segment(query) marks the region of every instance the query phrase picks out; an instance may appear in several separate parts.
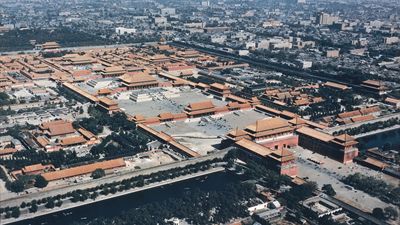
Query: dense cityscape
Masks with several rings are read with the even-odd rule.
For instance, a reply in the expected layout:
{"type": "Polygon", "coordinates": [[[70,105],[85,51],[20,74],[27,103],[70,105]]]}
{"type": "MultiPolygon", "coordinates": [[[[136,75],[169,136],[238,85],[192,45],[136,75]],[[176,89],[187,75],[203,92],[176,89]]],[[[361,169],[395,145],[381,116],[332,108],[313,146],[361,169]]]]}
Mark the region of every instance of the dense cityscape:
{"type": "Polygon", "coordinates": [[[185,225],[301,225],[400,225],[400,0],[56,0],[0,0],[0,224],[21,225],[110,225],[151,225],[162,224],[185,225]]]}

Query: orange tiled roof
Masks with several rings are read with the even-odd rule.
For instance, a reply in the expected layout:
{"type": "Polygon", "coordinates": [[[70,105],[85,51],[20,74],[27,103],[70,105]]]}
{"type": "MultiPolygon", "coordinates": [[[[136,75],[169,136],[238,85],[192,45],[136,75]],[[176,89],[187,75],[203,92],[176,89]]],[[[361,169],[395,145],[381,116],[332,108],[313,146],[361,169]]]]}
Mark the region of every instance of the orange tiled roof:
{"type": "Polygon", "coordinates": [[[275,115],[280,115],[282,112],[278,110],[262,105],[256,105],[255,108],[262,111],[275,115]]]}
{"type": "Polygon", "coordinates": [[[212,88],[214,88],[220,90],[229,90],[229,87],[225,85],[218,83],[214,83],[209,86],[212,88]]]}
{"type": "Polygon", "coordinates": [[[45,130],[48,130],[50,135],[52,136],[56,136],[74,133],[75,131],[73,127],[71,122],[62,120],[55,120],[53,121],[42,123],[41,128],[45,130]]]}
{"type": "Polygon", "coordinates": [[[360,116],[361,114],[359,110],[354,110],[356,111],[345,112],[338,114],[338,117],[344,119],[342,118],[347,118],[356,116],[360,116]]]}
{"type": "Polygon", "coordinates": [[[77,87],[70,83],[63,83],[63,86],[71,90],[88,99],[93,102],[98,102],[98,101],[97,97],[96,97],[77,87]]]}
{"type": "Polygon", "coordinates": [[[364,115],[366,116],[361,116],[353,117],[352,116],[351,121],[355,123],[356,122],[360,122],[367,121],[375,119],[375,116],[371,115],[364,115]]]}
{"type": "MultiPolygon", "coordinates": [[[[230,94],[225,97],[227,98],[225,99],[230,100],[241,103],[247,103],[250,101],[246,99],[232,94],[230,94]]],[[[255,99],[254,101],[258,101],[258,99],[255,99]]],[[[253,102],[253,98],[252,100],[253,102]]]]}
{"type": "Polygon", "coordinates": [[[99,102],[105,105],[110,106],[114,106],[118,105],[118,103],[111,99],[106,97],[101,97],[103,98],[99,98],[99,102]]]}
{"type": "Polygon", "coordinates": [[[183,113],[175,113],[177,114],[173,114],[174,119],[180,119],[187,118],[187,114],[183,113]]]}
{"type": "Polygon", "coordinates": [[[244,149],[253,153],[259,156],[272,159],[280,162],[289,161],[294,159],[293,153],[287,150],[279,150],[273,151],[273,150],[262,145],[256,143],[250,140],[244,139],[242,139],[238,141],[237,140],[236,144],[244,149]]]}
{"type": "Polygon", "coordinates": [[[368,157],[364,160],[362,160],[366,163],[372,165],[381,169],[383,169],[387,167],[388,166],[389,166],[388,164],[381,161],[373,158],[368,157]]]}
{"type": "Polygon", "coordinates": [[[355,141],[355,138],[350,135],[346,134],[341,134],[343,135],[336,136],[335,139],[337,139],[343,142],[354,141],[355,141]]]}
{"type": "Polygon", "coordinates": [[[367,81],[363,81],[362,83],[367,85],[376,86],[378,87],[381,86],[381,81],[377,80],[365,80],[367,81]]]}
{"type": "Polygon", "coordinates": [[[260,132],[268,130],[272,130],[280,128],[290,127],[290,125],[287,120],[282,119],[278,117],[273,117],[275,118],[270,118],[262,120],[258,120],[255,124],[249,126],[245,128],[254,132],[260,132]]]}
{"type": "Polygon", "coordinates": [[[41,147],[46,147],[49,143],[49,141],[44,137],[38,137],[37,136],[36,141],[41,147]]]}
{"type": "Polygon", "coordinates": [[[372,106],[374,107],[370,107],[364,108],[359,110],[361,114],[365,115],[367,114],[376,113],[374,112],[379,112],[380,110],[379,106],[372,106]]]}
{"type": "Polygon", "coordinates": [[[328,142],[334,139],[335,138],[331,135],[318,131],[317,130],[306,127],[302,127],[298,129],[297,128],[297,133],[303,134],[322,141],[324,142],[328,142]]]}
{"type": "Polygon", "coordinates": [[[385,102],[392,104],[399,104],[400,103],[400,99],[393,98],[389,97],[388,96],[385,100],[385,102]]]}
{"type": "Polygon", "coordinates": [[[247,135],[247,132],[243,131],[245,130],[239,129],[235,129],[231,131],[227,134],[234,137],[235,137],[247,135]]]}
{"type": "Polygon", "coordinates": [[[300,116],[296,114],[286,110],[283,111],[279,114],[282,116],[284,116],[290,118],[295,118],[300,116]]]}
{"type": "Polygon", "coordinates": [[[46,167],[44,165],[40,164],[36,164],[32,165],[26,166],[22,168],[23,173],[28,173],[44,170],[46,167]]]}
{"type": "Polygon", "coordinates": [[[207,88],[211,87],[207,84],[199,82],[199,83],[196,84],[196,86],[203,88],[207,88]]]}
{"type": "Polygon", "coordinates": [[[93,133],[83,128],[78,128],[78,132],[82,134],[85,138],[90,139],[96,137],[93,133]]]}
{"type": "Polygon", "coordinates": [[[102,95],[109,94],[113,92],[108,88],[103,88],[98,90],[97,89],[97,94],[102,95]]]}
{"type": "Polygon", "coordinates": [[[173,114],[169,112],[167,112],[163,113],[159,114],[159,115],[158,117],[162,120],[166,120],[173,119],[174,117],[174,115],[173,114]]]}
{"type": "Polygon", "coordinates": [[[134,114],[134,120],[136,121],[140,121],[145,120],[145,117],[144,116],[140,114],[136,114],[135,116],[134,114]]]}
{"type": "Polygon", "coordinates": [[[329,81],[325,83],[325,86],[336,88],[341,90],[345,90],[349,88],[348,86],[337,83],[331,82],[329,82],[329,81]]]}
{"type": "Polygon", "coordinates": [[[210,99],[209,101],[205,101],[201,102],[191,103],[189,104],[189,108],[192,110],[200,110],[214,108],[215,106],[210,99]]]}
{"type": "Polygon", "coordinates": [[[157,82],[157,80],[152,76],[146,73],[142,72],[138,72],[133,75],[129,74],[126,74],[120,77],[120,79],[124,82],[128,84],[142,83],[153,82],[157,82]]]}
{"type": "Polygon", "coordinates": [[[124,158],[119,158],[117,159],[116,159],[100,162],[79,166],[66,169],[49,172],[42,174],[43,177],[48,181],[52,181],[71,177],[88,174],[92,172],[97,169],[101,169],[105,170],[123,167],[126,165],[124,160],[122,159],[124,158]]]}
{"type": "Polygon", "coordinates": [[[12,154],[18,151],[14,148],[6,148],[4,149],[0,149],[0,155],[7,155],[12,154]]]}
{"type": "Polygon", "coordinates": [[[103,70],[104,72],[109,73],[122,72],[126,70],[121,66],[112,66],[110,67],[105,67],[103,70]]]}
{"type": "Polygon", "coordinates": [[[82,136],[74,136],[72,137],[68,137],[61,139],[60,144],[63,146],[68,146],[78,144],[82,144],[86,142],[86,139],[82,136]]]}

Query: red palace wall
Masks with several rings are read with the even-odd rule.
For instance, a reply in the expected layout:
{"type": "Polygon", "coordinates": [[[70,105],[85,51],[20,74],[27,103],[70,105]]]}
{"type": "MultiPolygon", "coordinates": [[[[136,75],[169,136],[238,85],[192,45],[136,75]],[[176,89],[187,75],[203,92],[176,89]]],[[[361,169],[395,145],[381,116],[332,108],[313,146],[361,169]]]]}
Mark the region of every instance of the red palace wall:
{"type": "Polygon", "coordinates": [[[352,163],[354,158],[358,156],[358,151],[354,151],[346,153],[345,152],[343,159],[343,163],[345,163],[343,164],[352,163]]]}
{"type": "Polygon", "coordinates": [[[281,170],[280,174],[282,175],[286,175],[292,177],[293,177],[297,176],[298,172],[298,168],[297,165],[293,164],[293,165],[287,168],[286,167],[281,169],[281,170]]]}

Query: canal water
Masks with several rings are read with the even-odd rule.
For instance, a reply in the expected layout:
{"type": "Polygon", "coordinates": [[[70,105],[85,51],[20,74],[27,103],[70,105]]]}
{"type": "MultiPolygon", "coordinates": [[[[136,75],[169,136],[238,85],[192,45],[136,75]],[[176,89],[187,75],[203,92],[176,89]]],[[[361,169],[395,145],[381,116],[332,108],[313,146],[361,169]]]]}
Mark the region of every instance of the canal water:
{"type": "Polygon", "coordinates": [[[224,187],[229,183],[234,182],[239,180],[239,177],[229,172],[220,172],[193,179],[184,181],[140,192],[118,197],[84,206],[79,207],[61,212],[51,214],[42,216],[32,219],[11,224],[14,225],[69,225],[78,221],[84,221],[100,217],[112,217],[120,214],[124,211],[140,207],[142,205],[153,202],[162,201],[172,197],[179,197],[183,192],[195,189],[200,189],[205,191],[212,190],[218,190],[224,187]]]}
{"type": "Polygon", "coordinates": [[[386,145],[390,145],[390,150],[400,150],[400,129],[396,129],[396,130],[389,131],[373,135],[358,139],[361,145],[361,150],[365,150],[370,148],[377,147],[382,148],[386,145]]]}

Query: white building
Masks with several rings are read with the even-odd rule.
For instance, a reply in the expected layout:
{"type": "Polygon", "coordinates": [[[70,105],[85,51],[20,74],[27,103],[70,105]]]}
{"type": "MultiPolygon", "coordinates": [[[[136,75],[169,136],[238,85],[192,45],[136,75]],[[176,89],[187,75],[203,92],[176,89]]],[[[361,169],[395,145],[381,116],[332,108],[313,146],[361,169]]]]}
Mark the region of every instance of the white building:
{"type": "Polygon", "coordinates": [[[167,18],[165,17],[154,17],[154,19],[153,19],[155,24],[158,25],[162,25],[167,23],[167,18]]]}
{"type": "Polygon", "coordinates": [[[330,16],[332,15],[322,12],[320,14],[319,12],[317,19],[317,23],[321,25],[332,25],[332,24],[337,22],[339,21],[339,17],[335,16],[330,16]]]}
{"type": "Polygon", "coordinates": [[[245,48],[248,49],[255,49],[256,47],[256,43],[254,42],[248,42],[245,44],[245,48]]]}
{"type": "Polygon", "coordinates": [[[136,33],[136,29],[135,28],[131,28],[117,27],[115,30],[115,32],[119,35],[131,34],[136,33]]]}
{"type": "Polygon", "coordinates": [[[224,35],[214,35],[210,37],[210,41],[213,43],[222,44],[226,41],[227,37],[224,35]]]}
{"type": "Polygon", "coordinates": [[[239,50],[238,53],[240,56],[245,56],[249,54],[249,50],[239,50]]]}
{"type": "Polygon", "coordinates": [[[296,65],[300,68],[304,69],[311,68],[312,66],[312,61],[298,60],[296,60],[296,65]]]}
{"type": "Polygon", "coordinates": [[[327,50],[326,53],[326,57],[331,58],[338,58],[340,55],[339,50],[327,50]]]}
{"type": "Polygon", "coordinates": [[[162,16],[166,16],[175,15],[176,13],[176,12],[175,8],[162,8],[161,10],[160,8],[160,13],[162,16]]]}
{"type": "Polygon", "coordinates": [[[399,43],[400,41],[399,37],[385,37],[384,39],[384,43],[389,45],[399,43]]]}

